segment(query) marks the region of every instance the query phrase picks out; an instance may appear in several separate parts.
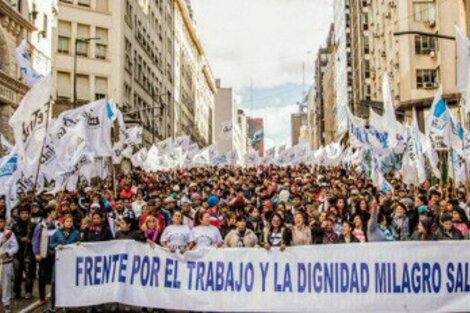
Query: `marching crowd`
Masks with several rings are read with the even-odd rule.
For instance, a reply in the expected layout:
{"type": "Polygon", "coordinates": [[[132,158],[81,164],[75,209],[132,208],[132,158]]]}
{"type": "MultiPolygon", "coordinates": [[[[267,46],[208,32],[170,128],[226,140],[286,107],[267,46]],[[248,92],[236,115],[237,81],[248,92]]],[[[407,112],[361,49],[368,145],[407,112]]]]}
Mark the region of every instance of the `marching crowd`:
{"type": "MultiPolygon", "coordinates": [[[[5,310],[9,313],[11,297],[31,299],[36,279],[41,304],[46,305],[46,285],[52,282],[49,310],[54,312],[54,273],[55,251],[66,245],[112,240],[131,239],[146,243],[152,247],[159,245],[175,253],[184,253],[189,250],[209,246],[219,247],[278,248],[282,251],[290,246],[324,244],[359,243],[383,241],[405,241],[460,240],[469,238],[470,193],[463,187],[456,189],[449,186],[432,185],[428,180],[422,186],[407,186],[398,178],[388,177],[395,191],[378,191],[368,178],[352,169],[315,167],[300,165],[291,167],[261,166],[248,168],[236,167],[211,167],[175,170],[164,172],[146,173],[137,169],[130,174],[118,174],[114,185],[111,177],[91,184],[79,183],[75,192],[62,192],[54,196],[46,193],[37,196],[30,194],[19,194],[20,203],[11,210],[11,218],[6,219],[5,199],[0,198],[1,278],[2,300],[5,310]]],[[[101,306],[89,310],[103,311],[101,306]]]]}

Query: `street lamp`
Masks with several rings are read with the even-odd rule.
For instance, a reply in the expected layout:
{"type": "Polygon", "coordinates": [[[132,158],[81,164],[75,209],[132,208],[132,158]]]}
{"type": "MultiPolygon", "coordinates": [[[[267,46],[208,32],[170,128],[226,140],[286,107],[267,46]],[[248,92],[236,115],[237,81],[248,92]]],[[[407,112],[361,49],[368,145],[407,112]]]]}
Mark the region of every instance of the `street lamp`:
{"type": "Polygon", "coordinates": [[[152,113],[152,142],[155,143],[155,109],[162,109],[163,107],[163,101],[161,101],[161,97],[169,94],[167,92],[155,95],[154,93],[154,89],[152,87],[152,103],[153,103],[152,107],[135,110],[126,112],[122,112],[123,116],[128,115],[130,115],[146,111],[151,111],[152,113]],[[156,105],[155,104],[155,97],[159,98],[160,100],[160,104],[156,105]]]}
{"type": "Polygon", "coordinates": [[[73,75],[74,79],[73,94],[73,108],[75,109],[77,105],[77,55],[77,46],[78,42],[87,43],[93,40],[101,40],[101,38],[99,37],[91,37],[89,38],[77,38],[75,39],[74,52],[74,66],[73,75]]]}

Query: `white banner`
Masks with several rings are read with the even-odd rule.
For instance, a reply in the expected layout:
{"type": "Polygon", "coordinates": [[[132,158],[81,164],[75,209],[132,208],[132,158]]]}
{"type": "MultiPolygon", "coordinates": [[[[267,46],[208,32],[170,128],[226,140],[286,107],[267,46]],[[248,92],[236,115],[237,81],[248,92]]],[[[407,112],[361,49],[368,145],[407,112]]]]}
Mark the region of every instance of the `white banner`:
{"type": "Polygon", "coordinates": [[[223,312],[429,312],[467,312],[470,298],[470,244],[466,242],[406,242],[308,246],[289,248],[284,252],[274,249],[269,251],[259,248],[203,249],[180,254],[172,254],[159,247],[151,249],[149,245],[130,241],[114,241],[110,242],[66,246],[64,250],[57,252],[56,275],[56,301],[58,307],[81,307],[116,302],[141,307],[153,307],[166,309],[223,312]]]}

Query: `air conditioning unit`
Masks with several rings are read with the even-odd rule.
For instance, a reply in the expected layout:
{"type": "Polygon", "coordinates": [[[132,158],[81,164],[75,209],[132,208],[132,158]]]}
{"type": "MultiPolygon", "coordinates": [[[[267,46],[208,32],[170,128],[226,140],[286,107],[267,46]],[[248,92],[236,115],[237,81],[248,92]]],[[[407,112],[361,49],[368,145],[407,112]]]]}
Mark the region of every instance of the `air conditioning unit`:
{"type": "Polygon", "coordinates": [[[389,12],[385,14],[385,18],[390,19],[391,17],[391,13],[389,12]]]}
{"type": "Polygon", "coordinates": [[[429,54],[429,55],[431,58],[435,58],[436,56],[436,54],[434,50],[431,50],[429,54]]]}
{"type": "Polygon", "coordinates": [[[439,88],[439,84],[440,85],[438,82],[434,82],[433,85],[434,88],[439,88]]]}

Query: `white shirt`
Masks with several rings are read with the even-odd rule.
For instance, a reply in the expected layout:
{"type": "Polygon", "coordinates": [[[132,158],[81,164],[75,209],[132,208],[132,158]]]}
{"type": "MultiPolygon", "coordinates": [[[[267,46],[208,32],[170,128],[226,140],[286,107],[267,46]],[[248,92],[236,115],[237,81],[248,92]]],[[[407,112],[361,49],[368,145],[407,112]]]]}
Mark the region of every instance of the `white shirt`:
{"type": "Polygon", "coordinates": [[[193,236],[189,228],[185,225],[171,225],[166,227],[161,237],[161,241],[166,243],[169,247],[174,249],[185,248],[189,243],[194,241],[193,236]]]}
{"type": "Polygon", "coordinates": [[[141,200],[137,200],[132,203],[132,209],[137,217],[139,217],[142,213],[142,208],[146,203],[145,201],[141,200]]]}
{"type": "Polygon", "coordinates": [[[219,230],[216,227],[212,225],[206,226],[200,225],[194,228],[193,227],[192,234],[197,247],[208,247],[213,246],[217,243],[222,242],[223,240],[219,230]]]}

